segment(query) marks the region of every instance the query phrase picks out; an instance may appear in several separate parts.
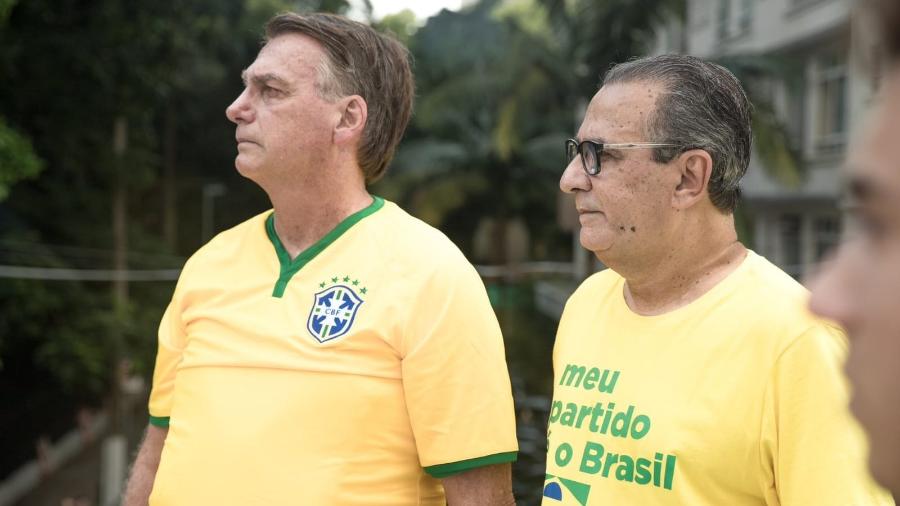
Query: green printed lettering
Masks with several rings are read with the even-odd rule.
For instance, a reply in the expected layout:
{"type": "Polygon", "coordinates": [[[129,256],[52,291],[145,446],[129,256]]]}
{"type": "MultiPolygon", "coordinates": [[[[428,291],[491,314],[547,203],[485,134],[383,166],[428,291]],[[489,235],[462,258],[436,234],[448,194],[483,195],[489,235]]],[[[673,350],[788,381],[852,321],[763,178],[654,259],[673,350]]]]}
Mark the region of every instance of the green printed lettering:
{"type": "Polygon", "coordinates": [[[643,438],[649,431],[651,426],[651,422],[648,416],[644,415],[638,415],[635,419],[633,424],[631,428],[631,437],[636,440],[643,438]],[[641,428],[637,429],[640,423],[641,428]]]}
{"type": "Polygon", "coordinates": [[[561,467],[565,467],[571,460],[573,456],[573,451],[571,446],[567,443],[561,443],[557,449],[555,453],[555,459],[557,466],[561,467]]]}
{"type": "Polygon", "coordinates": [[[580,469],[581,472],[591,474],[595,474],[600,471],[602,462],[602,457],[604,453],[604,448],[601,444],[588,441],[585,446],[581,462],[580,469]]]}
{"type": "Polygon", "coordinates": [[[595,368],[591,368],[587,373],[586,377],[584,379],[583,384],[583,388],[591,390],[595,388],[597,380],[600,378],[600,373],[599,369],[595,368]]]}
{"type": "Polygon", "coordinates": [[[578,406],[573,403],[567,403],[565,410],[562,414],[560,418],[560,424],[566,426],[573,426],[577,415],[578,410],[578,406]]]}
{"type": "Polygon", "coordinates": [[[580,411],[578,415],[578,418],[575,425],[576,428],[581,428],[583,421],[587,416],[591,414],[592,410],[592,407],[583,405],[580,407],[580,411]]]}
{"type": "Polygon", "coordinates": [[[596,403],[593,411],[590,423],[590,431],[597,433],[600,429],[598,423],[598,419],[604,412],[603,407],[603,403],[596,403]]]}
{"type": "Polygon", "coordinates": [[[613,418],[612,430],[611,434],[615,437],[620,437],[624,438],[628,436],[629,428],[633,414],[634,406],[629,406],[625,413],[617,413],[613,418]]]}
{"type": "Polygon", "coordinates": [[[623,481],[632,482],[634,478],[634,460],[629,455],[619,455],[619,464],[616,470],[616,479],[619,481],[623,481]]]}
{"type": "Polygon", "coordinates": [[[605,415],[600,431],[603,435],[607,433],[610,421],[614,412],[615,404],[614,402],[608,402],[605,415]]]}
{"type": "Polygon", "coordinates": [[[662,459],[663,455],[660,453],[655,453],[653,465],[653,482],[654,486],[658,487],[660,486],[661,464],[662,459]]]}
{"type": "Polygon", "coordinates": [[[638,458],[636,464],[636,474],[635,483],[642,485],[650,484],[651,479],[651,474],[650,470],[651,462],[649,459],[643,458],[638,458]]]}
{"type": "Polygon", "coordinates": [[[608,453],[603,467],[602,476],[604,477],[608,477],[611,466],[618,461],[618,454],[608,453]]]}
{"type": "Polygon", "coordinates": [[[673,455],[668,455],[666,458],[666,466],[665,473],[664,488],[668,490],[672,490],[673,483],[676,463],[676,457],[673,455]]]}
{"type": "Polygon", "coordinates": [[[549,421],[551,423],[555,423],[559,418],[562,411],[562,401],[555,401],[552,403],[551,410],[549,421]]]}
{"type": "Polygon", "coordinates": [[[576,366],[573,364],[568,364],[565,368],[559,384],[562,385],[579,387],[585,374],[586,367],[581,366],[576,366]]]}
{"type": "Polygon", "coordinates": [[[607,381],[610,371],[604,369],[599,388],[600,392],[609,393],[613,393],[616,384],[620,373],[619,371],[613,371],[611,380],[607,381]]]}

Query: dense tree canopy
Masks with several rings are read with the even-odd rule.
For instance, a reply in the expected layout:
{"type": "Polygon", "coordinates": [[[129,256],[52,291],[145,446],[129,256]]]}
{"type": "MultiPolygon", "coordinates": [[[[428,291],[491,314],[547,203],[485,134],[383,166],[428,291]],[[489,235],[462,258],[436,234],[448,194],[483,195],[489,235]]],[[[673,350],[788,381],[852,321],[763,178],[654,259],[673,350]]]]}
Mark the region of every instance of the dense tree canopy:
{"type": "MultiPolygon", "coordinates": [[[[240,69],[249,64],[258,49],[263,23],[276,12],[290,9],[344,11],[347,1],[207,0],[125,3],[114,0],[0,0],[0,201],[0,255],[0,265],[6,266],[0,284],[0,422],[4,435],[0,445],[7,450],[0,462],[0,476],[32,453],[35,436],[54,430],[46,424],[72,425],[71,413],[81,403],[100,403],[110,391],[117,360],[127,358],[146,376],[152,367],[156,326],[174,285],[172,281],[130,283],[125,290],[113,290],[114,282],[79,279],[86,270],[179,268],[188,254],[200,245],[201,202],[204,184],[216,183],[239,187],[233,168],[233,129],[224,117],[224,107],[240,92],[240,69]],[[70,269],[73,280],[30,279],[20,268],[70,269]]],[[[215,226],[219,229],[265,207],[261,194],[245,184],[216,214],[215,226]]]]}

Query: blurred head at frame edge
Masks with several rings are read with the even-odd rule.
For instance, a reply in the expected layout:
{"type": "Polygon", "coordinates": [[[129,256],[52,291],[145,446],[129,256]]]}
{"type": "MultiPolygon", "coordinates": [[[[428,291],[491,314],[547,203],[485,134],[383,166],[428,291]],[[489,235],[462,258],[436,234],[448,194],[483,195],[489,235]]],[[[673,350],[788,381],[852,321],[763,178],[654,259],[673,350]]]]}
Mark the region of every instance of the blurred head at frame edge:
{"type": "Polygon", "coordinates": [[[812,310],[839,323],[848,331],[850,350],[845,370],[854,390],[850,406],[870,438],[870,467],[876,480],[891,491],[895,497],[900,497],[900,356],[900,189],[900,113],[900,0],[862,0],[858,6],[865,28],[875,27],[878,39],[872,44],[880,47],[878,60],[871,63],[880,76],[879,88],[868,118],[849,148],[844,176],[847,190],[846,205],[850,217],[847,236],[834,256],[824,264],[820,272],[812,281],[812,310]]]}

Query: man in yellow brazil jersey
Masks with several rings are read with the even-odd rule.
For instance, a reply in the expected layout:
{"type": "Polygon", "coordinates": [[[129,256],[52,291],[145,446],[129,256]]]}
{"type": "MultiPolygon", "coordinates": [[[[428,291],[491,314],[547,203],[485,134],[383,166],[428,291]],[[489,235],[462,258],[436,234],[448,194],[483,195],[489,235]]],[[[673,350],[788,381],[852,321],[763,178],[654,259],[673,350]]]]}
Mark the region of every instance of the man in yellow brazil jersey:
{"type": "Polygon", "coordinates": [[[748,166],[751,149],[751,106],[738,80],[724,68],[690,56],[668,55],[630,61],[612,68],[589,105],[576,138],[567,143],[568,162],[560,181],[561,190],[573,194],[581,222],[580,242],[610,268],[587,279],[569,299],[560,322],[553,356],[554,394],[549,420],[544,505],[841,506],[894,504],[865,471],[865,439],[846,408],[848,394],[840,367],[846,342],[838,329],[813,317],[806,308],[808,292],[795,280],[738,242],[733,219],[740,180],[748,166]]]}
{"type": "Polygon", "coordinates": [[[237,170],[266,191],[274,208],[218,235],[188,260],[160,325],[158,351],[149,406],[150,423],[128,483],[125,505],[368,505],[503,505],[513,503],[509,468],[517,452],[513,404],[500,331],[479,277],[458,249],[438,231],[413,218],[392,203],[370,195],[365,186],[382,176],[409,119],[414,87],[405,47],[363,25],[337,16],[284,14],[271,19],[266,28],[266,41],[254,62],[243,72],[244,90],[225,113],[236,124],[237,170]]]}
{"type": "Polygon", "coordinates": [[[897,136],[900,131],[900,4],[895,0],[875,2],[877,6],[872,12],[881,23],[888,60],[869,123],[851,148],[847,165],[850,212],[855,219],[851,235],[813,283],[812,308],[821,315],[837,320],[846,328],[850,339],[850,349],[846,367],[853,389],[851,405],[854,413],[867,431],[871,440],[870,467],[875,478],[900,499],[900,294],[900,148],[897,136]]]}

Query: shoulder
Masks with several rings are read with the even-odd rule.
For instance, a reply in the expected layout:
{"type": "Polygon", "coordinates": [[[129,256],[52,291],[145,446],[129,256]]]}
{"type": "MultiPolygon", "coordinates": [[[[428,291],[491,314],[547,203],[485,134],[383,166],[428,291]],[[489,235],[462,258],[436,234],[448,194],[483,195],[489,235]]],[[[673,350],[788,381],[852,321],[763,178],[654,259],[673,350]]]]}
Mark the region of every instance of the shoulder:
{"type": "Polygon", "coordinates": [[[803,285],[763,257],[748,250],[747,265],[737,274],[741,277],[736,280],[734,298],[746,305],[745,309],[757,319],[772,318],[776,321],[787,321],[802,325],[817,321],[808,308],[809,292],[803,285]]]}
{"type": "Polygon", "coordinates": [[[223,263],[231,262],[247,248],[269,247],[268,238],[266,231],[266,221],[273,211],[267,210],[218,234],[189,257],[182,271],[181,278],[209,269],[214,269],[223,263]]]}
{"type": "Polygon", "coordinates": [[[379,256],[386,266],[391,265],[406,272],[428,273],[450,275],[466,272],[475,272],[474,268],[455,244],[441,231],[408,213],[392,202],[386,200],[383,209],[374,215],[369,230],[370,239],[374,247],[372,253],[379,256]]]}
{"type": "Polygon", "coordinates": [[[768,334],[778,339],[782,351],[790,347],[805,336],[816,336],[812,339],[828,341],[830,346],[835,345],[840,346],[845,339],[842,331],[835,325],[814,315],[808,308],[809,292],[804,286],[766,259],[750,251],[747,259],[748,265],[742,271],[728,305],[746,316],[740,320],[748,322],[760,334],[768,334]]]}

